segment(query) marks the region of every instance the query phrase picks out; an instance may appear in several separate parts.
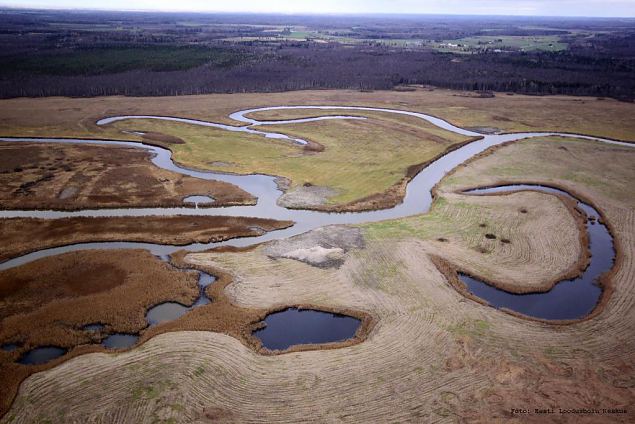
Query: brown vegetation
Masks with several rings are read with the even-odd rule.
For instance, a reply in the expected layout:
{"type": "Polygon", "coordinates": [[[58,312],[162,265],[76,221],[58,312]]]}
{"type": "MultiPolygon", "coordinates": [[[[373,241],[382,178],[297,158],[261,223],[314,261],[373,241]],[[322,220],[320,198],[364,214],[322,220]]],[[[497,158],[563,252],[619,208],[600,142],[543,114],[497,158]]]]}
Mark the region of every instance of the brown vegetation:
{"type": "Polygon", "coordinates": [[[183,198],[192,195],[207,195],[216,199],[215,206],[254,204],[254,198],[248,193],[236,186],[225,182],[201,180],[158,168],[150,162],[150,153],[139,149],[113,146],[79,145],[67,145],[38,143],[10,142],[0,144],[0,201],[3,209],[55,209],[72,210],[85,208],[183,206],[183,198]]]}
{"type": "Polygon", "coordinates": [[[128,115],[147,115],[176,116],[236,125],[242,125],[227,117],[236,110],[277,105],[339,105],[387,107],[433,114],[462,127],[495,126],[504,131],[550,131],[573,132],[627,140],[634,138],[635,125],[629,117],[633,114],[634,105],[609,99],[566,96],[498,96],[488,99],[453,96],[457,91],[440,89],[430,90],[420,88],[411,92],[383,91],[368,93],[352,90],[314,90],[261,94],[253,93],[144,98],[132,97],[66,98],[62,97],[6,99],[0,101],[0,134],[4,136],[44,136],[110,138],[141,140],[140,136],[121,133],[111,126],[99,127],[94,123],[105,116],[128,115]]]}
{"type": "Polygon", "coordinates": [[[165,134],[157,132],[145,132],[142,136],[143,140],[146,141],[162,145],[177,144],[185,144],[185,141],[178,137],[165,134]]]}
{"type": "Polygon", "coordinates": [[[0,344],[19,343],[20,348],[12,352],[0,351],[0,377],[4,383],[0,389],[0,414],[4,414],[9,406],[21,381],[32,373],[53,367],[70,358],[90,352],[105,351],[98,343],[108,332],[141,333],[140,344],[163,332],[192,330],[211,331],[231,335],[258,352],[267,355],[319,349],[330,349],[357,344],[364,340],[375,324],[371,316],[353,309],[320,308],[324,310],[353,316],[363,321],[354,338],[339,343],[295,346],[283,352],[265,350],[253,333],[267,315],[289,307],[316,308],[310,304],[296,304],[270,309],[240,307],[231,302],[225,295],[225,289],[232,281],[232,276],[217,269],[199,266],[192,267],[216,275],[218,280],[207,288],[207,295],[212,299],[212,303],[194,309],[177,320],[148,328],[144,316],[149,307],[167,301],[174,301],[189,306],[198,294],[196,271],[181,272],[178,267],[193,269],[183,259],[183,253],[172,255],[173,266],[162,262],[145,251],[116,250],[74,252],[44,259],[16,268],[0,272],[0,344]],[[14,363],[22,353],[39,346],[57,346],[70,349],[67,354],[46,364],[25,366],[14,363]],[[83,325],[98,323],[105,324],[104,330],[94,333],[82,330],[83,325]]]}
{"type": "MultiPolygon", "coordinates": [[[[80,329],[84,324],[103,323],[110,332],[138,332],[146,326],[145,311],[148,307],[171,299],[186,304],[192,303],[198,293],[196,272],[178,272],[145,251],[91,251],[75,252],[44,259],[16,268],[0,272],[0,343],[20,343],[21,348],[13,352],[0,351],[0,379],[4,382],[0,387],[0,412],[4,412],[9,405],[21,380],[30,374],[60,363],[60,358],[46,365],[32,366],[20,365],[14,362],[22,354],[35,347],[53,345],[67,348],[98,342],[94,334],[80,329]]],[[[82,346],[79,350],[96,350],[97,346],[82,346]]]]}
{"type": "MultiPolygon", "coordinates": [[[[23,423],[51,420],[80,421],[103,421],[115,416],[119,421],[151,422],[159,416],[167,420],[228,419],[241,422],[277,421],[292,422],[305,421],[309,410],[314,421],[380,422],[389,420],[401,422],[545,422],[544,414],[513,415],[510,408],[529,405],[551,408],[628,408],[626,414],[575,415],[577,422],[633,422],[634,353],[635,269],[632,254],[635,250],[633,150],[586,141],[549,139],[516,143],[479,158],[445,179],[439,187],[447,210],[453,210],[458,217],[471,216],[473,228],[445,228],[444,214],[414,217],[423,224],[414,231],[407,226],[403,236],[374,240],[363,249],[348,252],[341,267],[324,269],[290,259],[271,260],[260,248],[218,250],[201,254],[175,255],[175,263],[212,270],[220,279],[207,290],[219,303],[227,301],[224,317],[213,315],[214,304],[197,309],[179,320],[144,332],[145,345],[122,354],[81,356],[27,380],[5,419],[23,423]],[[578,237],[571,217],[553,196],[527,192],[504,196],[465,196],[455,193],[465,188],[502,182],[538,182],[559,186],[596,205],[610,227],[619,253],[600,315],[576,324],[557,327],[516,317],[466,299],[452,288],[429,255],[440,253],[474,274],[517,275],[522,268],[534,281],[553,280],[578,256],[577,245],[565,250],[537,251],[532,239],[538,233],[544,241],[563,240],[574,246],[578,237]],[[241,342],[239,308],[263,312],[243,315],[257,319],[285,305],[315,305],[316,309],[361,310],[377,320],[365,342],[342,349],[296,353],[273,358],[258,354],[241,342]],[[469,232],[488,248],[486,255],[475,250],[467,237],[469,232]],[[176,331],[147,340],[164,329],[176,331]],[[486,233],[496,234],[498,240],[486,240],[486,233]],[[178,331],[187,328],[219,331],[178,331]]],[[[93,348],[77,347],[60,360],[41,367],[15,367],[16,380],[7,380],[12,388],[29,373],[51,367],[93,348]]],[[[632,134],[632,130],[616,125],[614,133],[632,134]]],[[[562,118],[546,107],[535,113],[552,113],[556,120],[562,118]]],[[[553,417],[565,421],[574,415],[553,417]]],[[[406,219],[396,224],[405,227],[406,219]]]]}
{"type": "Polygon", "coordinates": [[[265,232],[286,228],[292,225],[292,222],[255,218],[212,216],[174,216],[169,217],[69,218],[51,220],[43,219],[17,218],[0,220],[0,237],[3,241],[0,251],[0,261],[19,256],[30,252],[47,248],[86,242],[126,241],[176,245],[217,242],[239,237],[257,236],[265,232]]]}
{"type": "MultiPolygon", "coordinates": [[[[616,226],[616,242],[627,247],[613,277],[615,290],[602,313],[591,320],[555,329],[551,325],[517,318],[467,300],[450,286],[429,257],[429,252],[438,251],[437,232],[407,232],[405,239],[372,241],[363,249],[349,251],[341,268],[319,268],[291,259],[270,260],[261,247],[218,250],[174,259],[210,269],[221,278],[209,290],[220,290],[232,304],[245,309],[277,309],[286,304],[303,304],[364,311],[378,320],[364,343],[341,349],[290,354],[272,358],[257,354],[230,336],[205,331],[168,333],[151,339],[141,347],[120,355],[80,357],[26,381],[9,415],[21,423],[59,415],[70,421],[115,416],[124,421],[151,421],[151,416],[163,413],[177,421],[194,417],[226,415],[239,422],[269,421],[298,422],[306,417],[306,410],[315,410],[315,420],[430,422],[455,419],[476,422],[521,421],[509,413],[521,398],[532,404],[558,408],[603,407],[628,408],[632,401],[632,310],[633,267],[630,255],[634,241],[632,200],[627,189],[620,199],[590,195],[616,226]],[[140,388],[152,389],[153,396],[131,399],[131,394],[140,388]],[[223,274],[232,275],[233,283],[222,288],[223,274]],[[286,399],[285,408],[280,409],[274,400],[286,399]]],[[[523,215],[513,197],[562,206],[559,200],[544,194],[522,193],[511,196],[465,197],[479,213],[473,220],[479,237],[490,231],[502,237],[497,220],[527,222],[533,231],[555,226],[554,238],[565,238],[573,225],[564,226],[551,212],[537,217],[534,205],[523,215]]],[[[518,171],[518,179],[557,176],[557,167],[569,165],[559,153],[550,164],[539,153],[552,151],[549,146],[527,143],[507,147],[458,171],[440,188],[453,192],[463,182],[480,185],[499,181],[501,172],[495,171],[499,154],[542,169],[518,171]]],[[[619,185],[620,175],[629,175],[629,156],[599,169],[596,157],[615,153],[616,146],[599,152],[596,145],[573,145],[580,168],[608,174],[606,181],[619,185]]],[[[518,258],[495,262],[510,253],[493,249],[490,262],[510,272],[518,271],[518,258]]],[[[523,225],[513,235],[513,246],[526,244],[535,234],[523,225]]],[[[182,318],[196,323],[207,318],[203,307],[182,318]]],[[[603,416],[607,421],[632,422],[631,413],[603,416]]],[[[561,179],[559,184],[584,191],[584,185],[561,179]]],[[[463,254],[480,261],[481,255],[466,247],[463,254]]],[[[463,243],[459,237],[450,236],[444,245],[463,243]]],[[[540,422],[545,416],[528,415],[525,421],[540,422]]],[[[579,416],[579,422],[593,422],[597,417],[579,416]]],[[[544,273],[544,267],[533,263],[537,273],[544,273]]],[[[604,184],[604,193],[616,192],[604,184]]],[[[459,204],[454,208],[461,212],[466,206],[459,204]]]]}

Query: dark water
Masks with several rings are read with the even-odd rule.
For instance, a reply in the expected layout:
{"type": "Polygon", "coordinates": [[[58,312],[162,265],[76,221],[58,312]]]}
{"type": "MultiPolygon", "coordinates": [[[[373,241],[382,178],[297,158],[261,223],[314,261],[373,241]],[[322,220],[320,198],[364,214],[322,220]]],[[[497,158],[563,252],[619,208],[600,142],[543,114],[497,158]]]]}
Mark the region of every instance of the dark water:
{"type": "Polygon", "coordinates": [[[613,240],[606,226],[599,222],[600,214],[591,206],[576,199],[565,191],[545,186],[522,184],[466,191],[471,194],[484,194],[514,192],[520,190],[532,190],[563,195],[576,200],[578,208],[584,211],[588,218],[586,225],[590,241],[591,261],[588,267],[579,278],[560,281],[549,291],[544,293],[522,294],[515,294],[498,289],[474,278],[462,274],[458,276],[471,293],[489,302],[491,306],[498,308],[506,308],[534,318],[550,320],[559,320],[580,319],[591,313],[599,301],[603,290],[597,285],[598,278],[612,268],[616,254],[613,244],[613,240]]]}
{"type": "Polygon", "coordinates": [[[31,365],[36,365],[43,364],[59,357],[63,356],[67,351],[66,349],[58,347],[50,346],[48,347],[42,347],[36,348],[28,352],[21,357],[18,361],[20,364],[31,365]]]}
{"type": "Polygon", "coordinates": [[[286,310],[268,315],[264,321],[267,324],[265,328],[255,331],[254,335],[261,341],[263,346],[270,350],[284,350],[294,345],[311,344],[319,344],[344,341],[353,337],[361,324],[360,320],[352,317],[314,310],[299,310],[294,307],[286,310]]]}
{"type": "MultiPolygon", "coordinates": [[[[146,317],[150,326],[165,322],[171,321],[178,318],[196,307],[210,303],[212,301],[205,295],[205,289],[215,281],[215,277],[206,273],[200,272],[199,277],[199,296],[192,306],[188,307],[175,302],[166,302],[149,309],[146,317]]],[[[23,364],[42,364],[65,354],[67,350],[56,347],[39,347],[28,352],[17,361],[23,364]]],[[[132,346],[137,343],[139,336],[135,334],[115,333],[105,338],[100,344],[109,349],[124,349],[132,346]]],[[[100,323],[91,323],[82,327],[82,330],[96,333],[103,330],[106,327],[100,323]]],[[[20,347],[14,344],[6,344],[1,346],[2,350],[9,351],[14,351],[20,347]]]]}
{"type": "MultiPolygon", "coordinates": [[[[198,306],[209,304],[211,300],[205,293],[206,288],[216,280],[214,276],[200,271],[198,284],[199,286],[199,296],[191,306],[186,306],[176,302],[165,302],[157,305],[149,309],[146,314],[146,319],[149,325],[152,326],[171,321],[179,318],[198,306]]],[[[116,333],[103,340],[101,344],[105,347],[111,349],[123,349],[134,345],[140,336],[133,334],[116,333]]]]}
{"type": "Polygon", "coordinates": [[[105,347],[109,349],[124,349],[133,346],[137,341],[139,337],[138,335],[121,333],[116,333],[109,336],[103,340],[101,344],[105,347]]]}
{"type": "Polygon", "coordinates": [[[7,352],[12,352],[18,349],[20,346],[16,344],[10,343],[6,344],[4,344],[0,346],[0,349],[7,352]]]}

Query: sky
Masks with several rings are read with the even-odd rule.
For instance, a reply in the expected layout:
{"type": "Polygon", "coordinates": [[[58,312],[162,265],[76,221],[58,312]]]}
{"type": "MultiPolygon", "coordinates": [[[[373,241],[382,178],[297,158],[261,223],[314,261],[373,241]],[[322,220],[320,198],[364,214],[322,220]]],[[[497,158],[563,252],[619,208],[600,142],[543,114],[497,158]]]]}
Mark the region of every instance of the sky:
{"type": "Polygon", "coordinates": [[[635,17],[635,0],[454,0],[236,0],[232,1],[202,0],[0,0],[0,6],[32,8],[134,10],[222,12],[275,13],[291,14],[296,13],[325,14],[362,14],[385,13],[414,14],[457,14],[502,15],[567,16],[611,17],[635,17]]]}

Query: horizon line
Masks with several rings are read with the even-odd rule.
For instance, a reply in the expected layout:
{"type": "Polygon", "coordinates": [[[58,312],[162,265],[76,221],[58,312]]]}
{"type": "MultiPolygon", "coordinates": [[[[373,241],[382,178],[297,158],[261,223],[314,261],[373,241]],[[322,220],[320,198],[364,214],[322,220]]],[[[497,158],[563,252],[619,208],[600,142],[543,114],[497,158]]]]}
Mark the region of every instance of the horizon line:
{"type": "Polygon", "coordinates": [[[4,5],[0,3],[0,10],[21,10],[44,11],[75,12],[110,12],[133,13],[171,13],[229,15],[251,15],[274,16],[349,16],[371,17],[390,16],[414,17],[421,16],[446,16],[469,17],[497,17],[526,18],[554,18],[577,19],[614,19],[618,20],[623,19],[635,19],[635,15],[631,16],[600,16],[578,15],[526,15],[479,13],[466,14],[452,13],[423,13],[425,12],[413,13],[381,12],[366,13],[354,12],[278,12],[250,11],[230,11],[161,9],[126,9],[104,8],[87,8],[49,7],[45,8],[39,7],[32,7],[17,5],[4,5]]]}

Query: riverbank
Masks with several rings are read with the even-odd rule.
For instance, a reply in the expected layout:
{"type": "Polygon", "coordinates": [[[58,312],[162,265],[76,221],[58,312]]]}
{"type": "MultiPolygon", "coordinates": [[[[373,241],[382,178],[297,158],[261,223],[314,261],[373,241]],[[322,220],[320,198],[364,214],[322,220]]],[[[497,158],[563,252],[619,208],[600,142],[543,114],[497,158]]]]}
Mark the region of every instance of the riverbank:
{"type": "Polygon", "coordinates": [[[128,147],[108,146],[11,142],[1,142],[0,147],[0,200],[2,209],[42,209],[75,210],[95,208],[132,207],[158,207],[183,206],[183,199],[189,195],[208,195],[215,199],[214,206],[252,205],[257,199],[235,185],[219,181],[208,181],[197,179],[160,168],[152,164],[150,152],[128,147]]]}
{"type": "MultiPolygon", "coordinates": [[[[241,422],[265,418],[296,422],[317,404],[321,419],[338,418],[342,412],[358,421],[372,421],[387,417],[404,421],[433,420],[452,415],[468,419],[509,418],[510,406],[521,397],[537,404],[583,406],[591,394],[599,402],[620,406],[628,405],[631,393],[620,377],[630,365],[619,358],[629,358],[635,350],[630,332],[632,257],[618,257],[611,278],[616,278],[603,313],[588,321],[569,326],[553,326],[519,318],[470,301],[452,288],[428,256],[440,252],[464,262],[463,269],[482,275],[491,272],[518,277],[520,263],[535,281],[551,280],[562,272],[564,262],[577,263],[580,249],[576,222],[559,199],[544,194],[524,192],[516,194],[532,213],[524,213],[506,196],[466,196],[443,189],[432,204],[431,190],[450,168],[461,167],[445,181],[449,186],[469,181],[469,187],[493,185],[505,178],[567,187],[577,194],[590,189],[589,198],[614,225],[618,252],[632,252],[632,193],[624,181],[631,181],[631,149],[572,139],[560,150],[555,143],[529,141],[502,148],[493,157],[512,161],[491,163],[471,176],[474,168],[489,156],[462,167],[463,161],[494,145],[512,140],[514,136],[491,136],[449,154],[427,167],[410,182],[403,204],[391,210],[351,215],[318,215],[298,210],[289,213],[299,218],[297,232],[335,222],[377,221],[363,226],[365,241],[342,253],[334,267],[308,263],[304,252],[284,252],[273,259],[263,246],[237,250],[228,248],[204,253],[182,253],[179,257],[190,265],[230,275],[233,282],[222,289],[229,302],[237,307],[272,310],[293,305],[307,305],[326,310],[356,310],[377,319],[365,342],[340,349],[295,353],[274,358],[257,354],[230,336],[200,332],[180,332],[156,337],[133,351],[119,355],[81,357],[27,380],[14,406],[18,421],[32,419],[32,408],[24,408],[25,399],[37,403],[36,411],[54,417],[60,406],[57,395],[73,401],[72,418],[114,413],[131,421],[150,410],[162,411],[169,400],[185,395],[189,401],[165,413],[174,419],[206,415],[205,409],[220,411],[241,422]],[[152,391],[153,397],[139,396],[137,404],[124,401],[139,387],[152,391]],[[282,397],[289,401],[283,417],[270,401],[282,397]],[[106,387],[112,397],[96,406],[91,400],[106,387]],[[532,143],[546,148],[544,152],[512,150],[532,143]],[[99,387],[86,384],[85,375],[99,375],[99,387]],[[41,389],[41,385],[57,387],[54,392],[41,389]],[[597,161],[602,154],[614,160],[597,161]],[[125,365],[133,362],[139,365],[132,370],[125,365]],[[558,170],[553,164],[572,165],[558,170]],[[433,213],[421,215],[433,204],[433,213]],[[405,218],[412,210],[420,216],[405,218]],[[602,185],[592,183],[595,175],[602,185]]],[[[182,318],[205,320],[201,307],[182,318]]]]}

